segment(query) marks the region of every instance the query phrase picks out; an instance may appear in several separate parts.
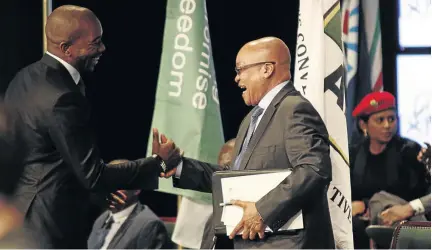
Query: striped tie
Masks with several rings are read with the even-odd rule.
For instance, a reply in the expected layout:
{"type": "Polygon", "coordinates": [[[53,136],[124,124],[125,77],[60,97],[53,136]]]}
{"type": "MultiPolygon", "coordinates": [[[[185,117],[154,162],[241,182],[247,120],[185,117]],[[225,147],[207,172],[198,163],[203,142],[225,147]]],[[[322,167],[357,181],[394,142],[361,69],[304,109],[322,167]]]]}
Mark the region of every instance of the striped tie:
{"type": "Polygon", "coordinates": [[[258,106],[255,106],[254,110],[253,110],[250,123],[247,134],[245,138],[240,152],[237,157],[235,161],[233,170],[239,170],[241,161],[243,157],[244,153],[247,149],[251,138],[254,132],[256,125],[259,116],[263,113],[264,109],[258,106]]]}

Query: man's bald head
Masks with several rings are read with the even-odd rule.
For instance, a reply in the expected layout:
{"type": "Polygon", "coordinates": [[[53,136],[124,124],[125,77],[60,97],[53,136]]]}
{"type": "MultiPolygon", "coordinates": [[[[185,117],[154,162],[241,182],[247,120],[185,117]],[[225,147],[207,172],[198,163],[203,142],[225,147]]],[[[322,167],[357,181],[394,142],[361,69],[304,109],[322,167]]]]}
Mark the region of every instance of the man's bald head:
{"type": "Polygon", "coordinates": [[[246,43],[237,54],[236,63],[236,69],[237,73],[235,80],[243,91],[242,96],[246,104],[246,105],[256,106],[266,94],[273,88],[281,83],[291,79],[290,68],[291,59],[290,52],[286,44],[281,39],[274,37],[266,37],[246,43]]]}
{"type": "Polygon", "coordinates": [[[100,57],[105,50],[105,46],[102,42],[102,38],[103,30],[100,22],[93,12],[87,8],[71,5],[64,5],[54,10],[47,19],[46,28],[47,46],[47,50],[51,53],[65,61],[71,65],[81,73],[87,71],[93,71],[100,57]]]}
{"type": "Polygon", "coordinates": [[[230,163],[232,159],[235,145],[235,139],[230,139],[222,146],[220,151],[219,154],[218,161],[218,165],[223,166],[228,166],[230,163]]]}
{"type": "Polygon", "coordinates": [[[249,60],[257,62],[276,62],[276,67],[286,71],[284,72],[289,72],[290,69],[291,57],[289,49],[285,43],[280,39],[276,37],[266,37],[251,41],[245,44],[239,51],[238,56],[247,57],[249,60]]]}
{"type": "Polygon", "coordinates": [[[92,11],[86,8],[78,6],[70,5],[65,5],[57,8],[48,16],[46,24],[46,34],[48,45],[58,45],[62,42],[73,43],[77,39],[82,36],[85,31],[82,26],[85,21],[98,22],[97,18],[92,11]]]}

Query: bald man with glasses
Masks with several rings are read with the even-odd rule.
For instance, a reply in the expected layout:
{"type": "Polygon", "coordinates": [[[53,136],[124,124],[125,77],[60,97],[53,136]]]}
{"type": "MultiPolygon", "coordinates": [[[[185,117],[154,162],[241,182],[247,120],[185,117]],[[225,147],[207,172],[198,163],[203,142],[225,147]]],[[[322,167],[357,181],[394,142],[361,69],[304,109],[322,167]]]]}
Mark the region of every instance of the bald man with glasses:
{"type": "MultiPolygon", "coordinates": [[[[241,124],[237,135],[233,158],[230,165],[231,170],[291,169],[293,173],[257,202],[233,201],[233,204],[244,209],[243,217],[229,237],[234,240],[234,248],[280,248],[284,249],[315,248],[335,248],[327,199],[327,191],[332,176],[330,159],[328,134],[324,123],[315,109],[295,88],[291,81],[290,66],[291,59],[289,49],[283,41],[274,37],[265,37],[248,43],[241,48],[236,58],[235,81],[243,91],[242,96],[246,105],[254,107],[241,124]],[[301,210],[303,214],[304,229],[278,231],[282,227],[301,210]],[[273,232],[264,232],[267,225],[273,232]]],[[[211,192],[211,177],[213,172],[220,170],[218,166],[183,157],[182,162],[175,168],[160,175],[164,177],[174,176],[175,187],[211,192]]]]}

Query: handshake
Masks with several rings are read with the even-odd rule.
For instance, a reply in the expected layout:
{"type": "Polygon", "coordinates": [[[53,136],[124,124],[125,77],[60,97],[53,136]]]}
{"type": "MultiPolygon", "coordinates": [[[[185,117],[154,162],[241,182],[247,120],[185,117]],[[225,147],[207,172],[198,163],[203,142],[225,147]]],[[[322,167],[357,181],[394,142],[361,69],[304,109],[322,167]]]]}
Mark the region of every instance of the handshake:
{"type": "Polygon", "coordinates": [[[161,177],[169,178],[176,173],[177,166],[181,163],[184,152],[179,149],[172,140],[167,138],[163,133],[159,137],[159,133],[157,129],[153,127],[152,156],[156,155],[161,158],[162,162],[166,167],[165,171],[160,174],[161,177]]]}

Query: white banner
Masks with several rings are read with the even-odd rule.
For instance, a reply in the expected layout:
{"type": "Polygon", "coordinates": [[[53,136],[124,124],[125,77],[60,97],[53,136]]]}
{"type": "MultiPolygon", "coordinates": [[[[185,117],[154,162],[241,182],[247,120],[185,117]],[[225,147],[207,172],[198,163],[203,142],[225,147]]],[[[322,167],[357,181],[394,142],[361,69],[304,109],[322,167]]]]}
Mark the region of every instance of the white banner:
{"type": "Polygon", "coordinates": [[[340,4],[338,0],[300,0],[299,22],[295,66],[295,87],[312,103],[323,119],[329,132],[331,144],[332,180],[328,191],[329,207],[334,235],[337,248],[354,248],[352,230],[351,199],[350,176],[348,161],[348,141],[345,112],[345,87],[343,79],[344,67],[343,63],[344,59],[342,43],[340,4]]]}

